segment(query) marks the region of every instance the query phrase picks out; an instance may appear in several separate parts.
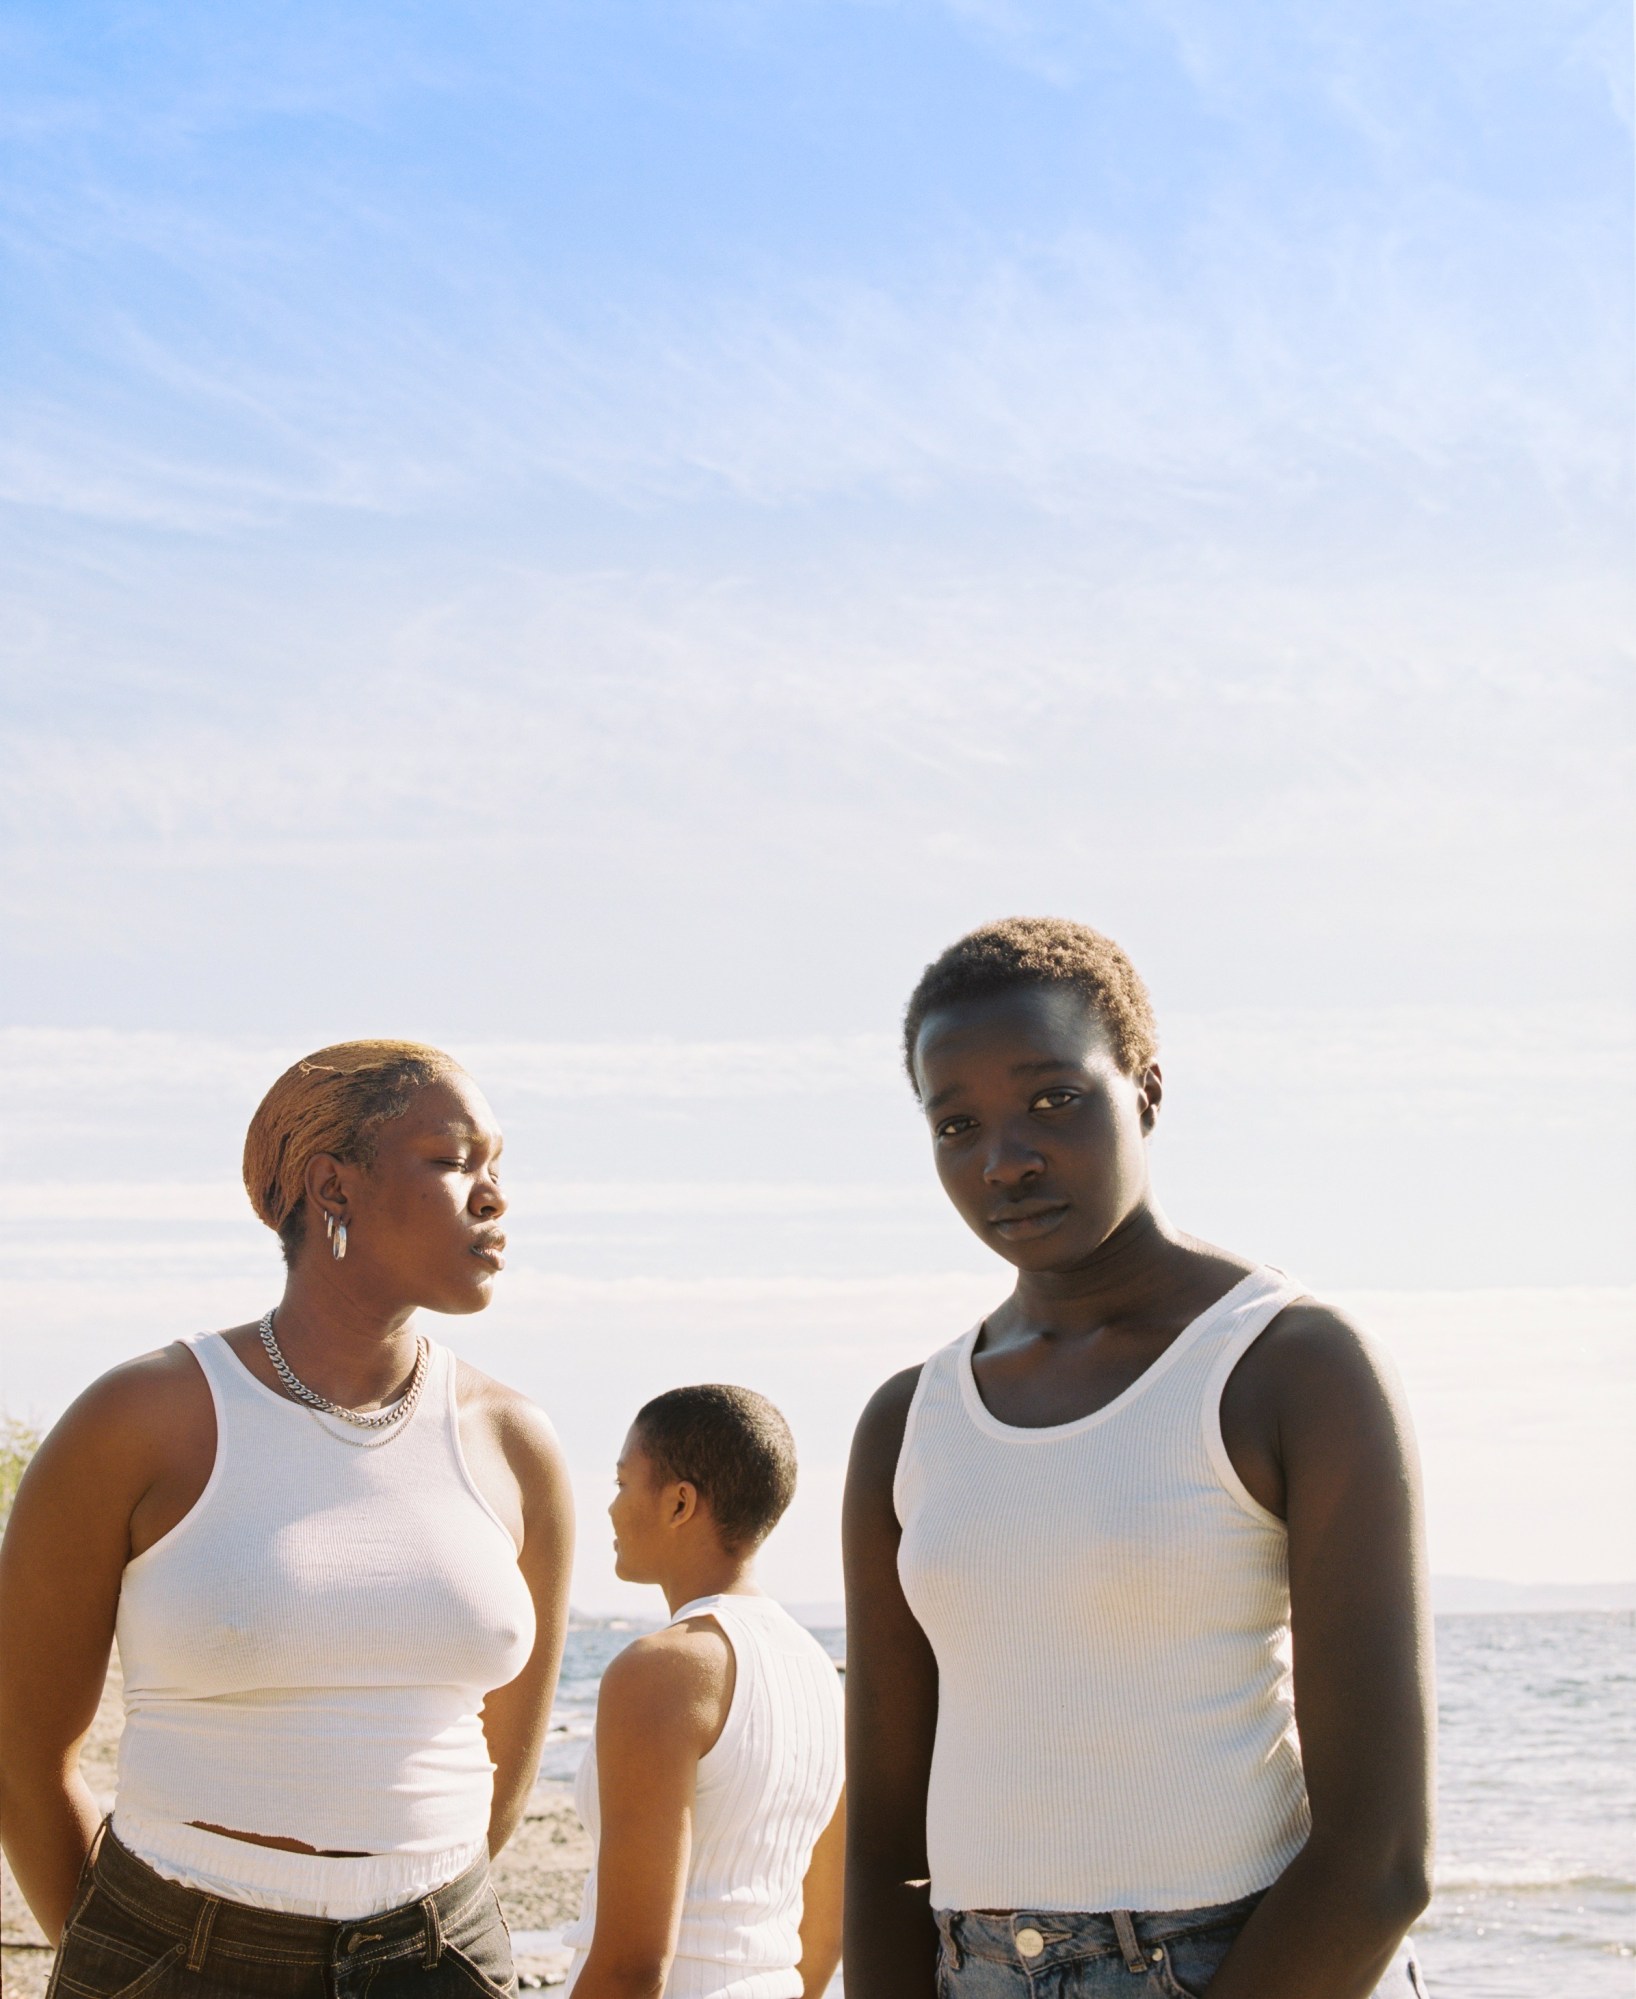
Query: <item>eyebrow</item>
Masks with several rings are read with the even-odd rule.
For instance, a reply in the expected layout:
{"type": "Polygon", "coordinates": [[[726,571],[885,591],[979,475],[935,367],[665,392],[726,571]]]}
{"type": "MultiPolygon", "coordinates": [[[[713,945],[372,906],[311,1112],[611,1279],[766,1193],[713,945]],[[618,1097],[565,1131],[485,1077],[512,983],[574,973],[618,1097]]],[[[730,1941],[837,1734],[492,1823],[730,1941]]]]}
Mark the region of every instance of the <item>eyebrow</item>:
{"type": "MultiPolygon", "coordinates": [[[[1078,1063],[1070,1057],[1048,1057],[1011,1064],[1009,1073],[1018,1077],[1079,1067],[1078,1063]]],[[[958,1093],[959,1085],[953,1084],[924,1100],[923,1109],[930,1115],[958,1093]]]]}

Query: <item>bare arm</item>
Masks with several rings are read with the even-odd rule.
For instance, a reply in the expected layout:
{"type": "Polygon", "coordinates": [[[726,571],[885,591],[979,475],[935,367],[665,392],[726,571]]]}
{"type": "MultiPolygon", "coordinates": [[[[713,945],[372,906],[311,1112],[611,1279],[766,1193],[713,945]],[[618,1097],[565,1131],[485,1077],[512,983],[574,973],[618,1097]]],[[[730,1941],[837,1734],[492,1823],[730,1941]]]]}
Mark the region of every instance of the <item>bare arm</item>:
{"type": "Polygon", "coordinates": [[[495,1772],[489,1831],[489,1853],[498,1854],[520,1825],[539,1769],[566,1638],[573,1550],[574,1520],[571,1487],[559,1442],[543,1413],[522,1398],[506,1393],[495,1417],[499,1445],[517,1484],[522,1510],[523,1541],[517,1560],[533,1600],[537,1632],[529,1661],[517,1678],[486,1696],[482,1712],[483,1726],[495,1772]]]}
{"type": "Polygon", "coordinates": [[[822,1999],[841,1960],[845,1866],[846,1810],[844,1789],[829,1823],[814,1847],[803,1883],[803,1911],[800,1926],[801,1953],[798,1966],[802,1981],[802,1999],[822,1999]]]}
{"type": "Polygon", "coordinates": [[[661,1999],[674,1955],[689,1864],[698,1760],[720,1733],[732,1695],[732,1654],[719,1630],[701,1638],[696,1627],[671,1627],[626,1649],[608,1666],[599,1689],[596,1740],[600,1832],[597,1855],[595,1932],[575,1987],[576,1999],[661,1999]]]}
{"type": "MultiPolygon", "coordinates": [[[[79,1769],[79,1753],[97,1710],[108,1668],[123,1570],[130,1556],[133,1516],[153,1494],[156,1455],[208,1394],[193,1362],[170,1351],[116,1370],[87,1389],[48,1435],[22,1479],[0,1550],[0,1626],[6,1638],[0,1664],[0,1834],[21,1890],[49,1939],[59,1940],[101,1812],[79,1769]]],[[[213,1420],[206,1439],[213,1452],[213,1420]]]]}
{"type": "Polygon", "coordinates": [[[1285,1313],[1236,1371],[1223,1402],[1223,1434],[1269,1434],[1274,1445],[1259,1468],[1251,1450],[1239,1470],[1257,1499],[1288,1518],[1296,1713],[1314,1824],[1309,1841],[1262,1901],[1209,1986],[1209,1999],[1367,1999],[1429,1895],[1433,1721],[1430,1620],[1426,1600],[1418,1464],[1402,1393],[1385,1362],[1343,1319],[1309,1304],[1285,1313]]]}
{"type": "Polygon", "coordinates": [[[918,1370],[910,1370],[886,1383],[868,1405],[856,1431],[848,1474],[843,1523],[848,1615],[847,1712],[848,1820],[845,1913],[845,1958],[848,1999],[933,1999],[937,1941],[927,1888],[926,1805],[938,1700],[937,1667],[929,1643],[905,1601],[896,1569],[900,1533],[891,1490],[918,1370]]]}

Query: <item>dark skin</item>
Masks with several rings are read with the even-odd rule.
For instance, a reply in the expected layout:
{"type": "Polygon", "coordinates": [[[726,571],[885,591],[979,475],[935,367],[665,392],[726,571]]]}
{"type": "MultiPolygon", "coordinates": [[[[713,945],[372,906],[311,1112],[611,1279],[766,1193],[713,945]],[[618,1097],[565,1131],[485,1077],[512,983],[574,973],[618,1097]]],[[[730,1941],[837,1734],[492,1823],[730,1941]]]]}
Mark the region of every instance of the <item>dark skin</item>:
{"type": "MultiPolygon", "coordinates": [[[[1266,1894],[1208,1987],[1209,1999],[1367,1999],[1429,1896],[1433,1701],[1418,1466],[1403,1396],[1382,1356],[1342,1315],[1302,1299],[1282,1311],[1235,1367],[1222,1398],[1221,1427],[1230,1461],[1254,1500],[1287,1523],[1296,1710],[1314,1827],[1306,1845],[1266,1894]]],[[[972,1360],[981,1398],[998,1420],[1026,1429],[1071,1422],[1111,1403],[1252,1266],[1173,1230],[1153,1201],[1146,1154],[1164,1092],[1157,1065],[1127,1076],[1093,1010],[1071,988],[1025,984],[931,1013],[918,1034],[913,1065],[941,1183],[968,1226],[1018,1271],[1014,1292],[986,1321],[972,1360]]],[[[850,1821],[845,1954],[849,1999],[933,1999],[937,1942],[926,1883],[926,1801],[938,1702],[937,1662],[901,1591],[892,1484],[918,1368],[890,1379],[869,1402],[855,1436],[845,1503],[850,1821]]]]}
{"type": "MultiPolygon", "coordinates": [[[[201,1369],[184,1347],[171,1346],[116,1368],[86,1390],[47,1437],[23,1478],[0,1552],[0,1624],[30,1639],[7,1647],[0,1669],[0,1832],[21,1889],[49,1938],[59,1938],[100,1813],[77,1765],[107,1674],[123,1568],[183,1520],[203,1492],[216,1456],[214,1406],[201,1369]]],[[[305,1171],[303,1236],[292,1258],[275,1324],[279,1346],[299,1379],[340,1405],[367,1412],[403,1394],[415,1368],[418,1308],[463,1315],[484,1309],[503,1263],[501,1134],[471,1079],[456,1075],[417,1090],[402,1114],[380,1125],[368,1165],[318,1154],[305,1171]],[[326,1242],[324,1216],[348,1222],[348,1255],[337,1263],[326,1242]]],[[[518,1564],[534,1602],[538,1636],[524,1671],[485,1699],[481,1718],[496,1772],[488,1845],[496,1853],[519,1824],[540,1757],[566,1631],[573,1524],[567,1469],[549,1421],[527,1398],[460,1362],[456,1379],[461,1445],[474,1480],[519,1544],[518,1564]]],[[[269,1389],[285,1394],[252,1323],[226,1335],[240,1362],[269,1389]]],[[[278,1826],[222,1827],[199,1820],[209,1831],[288,1851],[315,1851],[278,1826]]]]}

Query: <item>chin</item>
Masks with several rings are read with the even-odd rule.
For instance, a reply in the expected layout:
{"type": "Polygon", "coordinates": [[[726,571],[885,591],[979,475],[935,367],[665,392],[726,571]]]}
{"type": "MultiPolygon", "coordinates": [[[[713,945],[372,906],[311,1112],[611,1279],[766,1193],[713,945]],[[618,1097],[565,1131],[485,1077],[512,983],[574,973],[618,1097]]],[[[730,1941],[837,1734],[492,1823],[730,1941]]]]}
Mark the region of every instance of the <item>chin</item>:
{"type": "Polygon", "coordinates": [[[1068,1272],[1079,1268],[1098,1246],[1096,1241],[1065,1238],[1061,1233],[1029,1243],[996,1245],[999,1254],[1014,1267],[1022,1271],[1039,1273],[1068,1272]]]}
{"type": "Polygon", "coordinates": [[[474,1287],[468,1282],[450,1290],[448,1294],[434,1302],[427,1300],[427,1308],[447,1316],[469,1316],[485,1310],[492,1301],[493,1277],[489,1276],[474,1287]]]}

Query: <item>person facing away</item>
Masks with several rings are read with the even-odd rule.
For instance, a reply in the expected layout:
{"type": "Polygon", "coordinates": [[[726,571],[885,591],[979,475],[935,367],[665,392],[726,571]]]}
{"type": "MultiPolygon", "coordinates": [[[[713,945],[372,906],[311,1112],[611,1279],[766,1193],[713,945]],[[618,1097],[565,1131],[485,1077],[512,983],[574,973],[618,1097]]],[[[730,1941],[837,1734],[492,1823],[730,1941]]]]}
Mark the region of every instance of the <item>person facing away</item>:
{"type": "Polygon", "coordinates": [[[878,1390],[857,1427],[845,1505],[851,1818],[846,1935],[847,1999],[1300,1999],[1404,1998],[1423,1989],[1405,1934],[1429,1897],[1432,1694],[1418,1476],[1408,1417],[1390,1368],[1365,1336],[1286,1274],[1180,1233],[1158,1209],[1149,1179],[1148,1146],[1164,1092],[1144,985],[1118,946],[1079,923],[1012,918],[967,935],[927,968],[906,1009],[905,1055],[944,1191],[978,1237],[1016,1270],[1014,1289],[974,1329],[878,1390]]]}
{"type": "Polygon", "coordinates": [[[579,1918],[563,1935],[576,1951],[566,1989],[581,1999],[819,1999],[840,1961],[844,1839],[842,1700],[837,1669],[812,1636],[755,1586],[754,1556],[794,1496],[797,1458],[788,1425],[768,1399],[741,1387],[702,1384],[662,1394],[641,1408],[620,1452],[611,1507],[618,1576],[662,1587],[671,1613],[668,1626],[627,1646],[609,1665],[600,1684],[594,1740],[577,1774],[576,1803],[597,1849],[579,1918]]]}
{"type": "Polygon", "coordinates": [[[117,1367],[82,1394],[41,1446],[22,1482],[0,1556],[0,1611],[10,1638],[0,1675],[4,1843],[24,1895],[59,1950],[50,1990],[89,1999],[124,1991],[269,1999],[418,1999],[515,1989],[509,1945],[487,1867],[520,1821],[539,1762],[566,1628],[573,1518],[562,1454],[543,1412],[417,1331],[417,1309],[464,1316],[484,1309],[504,1260],[499,1128],[472,1078],[434,1047],[368,1040],[322,1049],[281,1076],[256,1111],[245,1145],[245,1183],[257,1215],[278,1234],[287,1266],[281,1301],[257,1323],[188,1338],[117,1367]],[[117,1635],[126,1704],[114,1811],[106,1828],[77,1766],[117,1635]]]}

